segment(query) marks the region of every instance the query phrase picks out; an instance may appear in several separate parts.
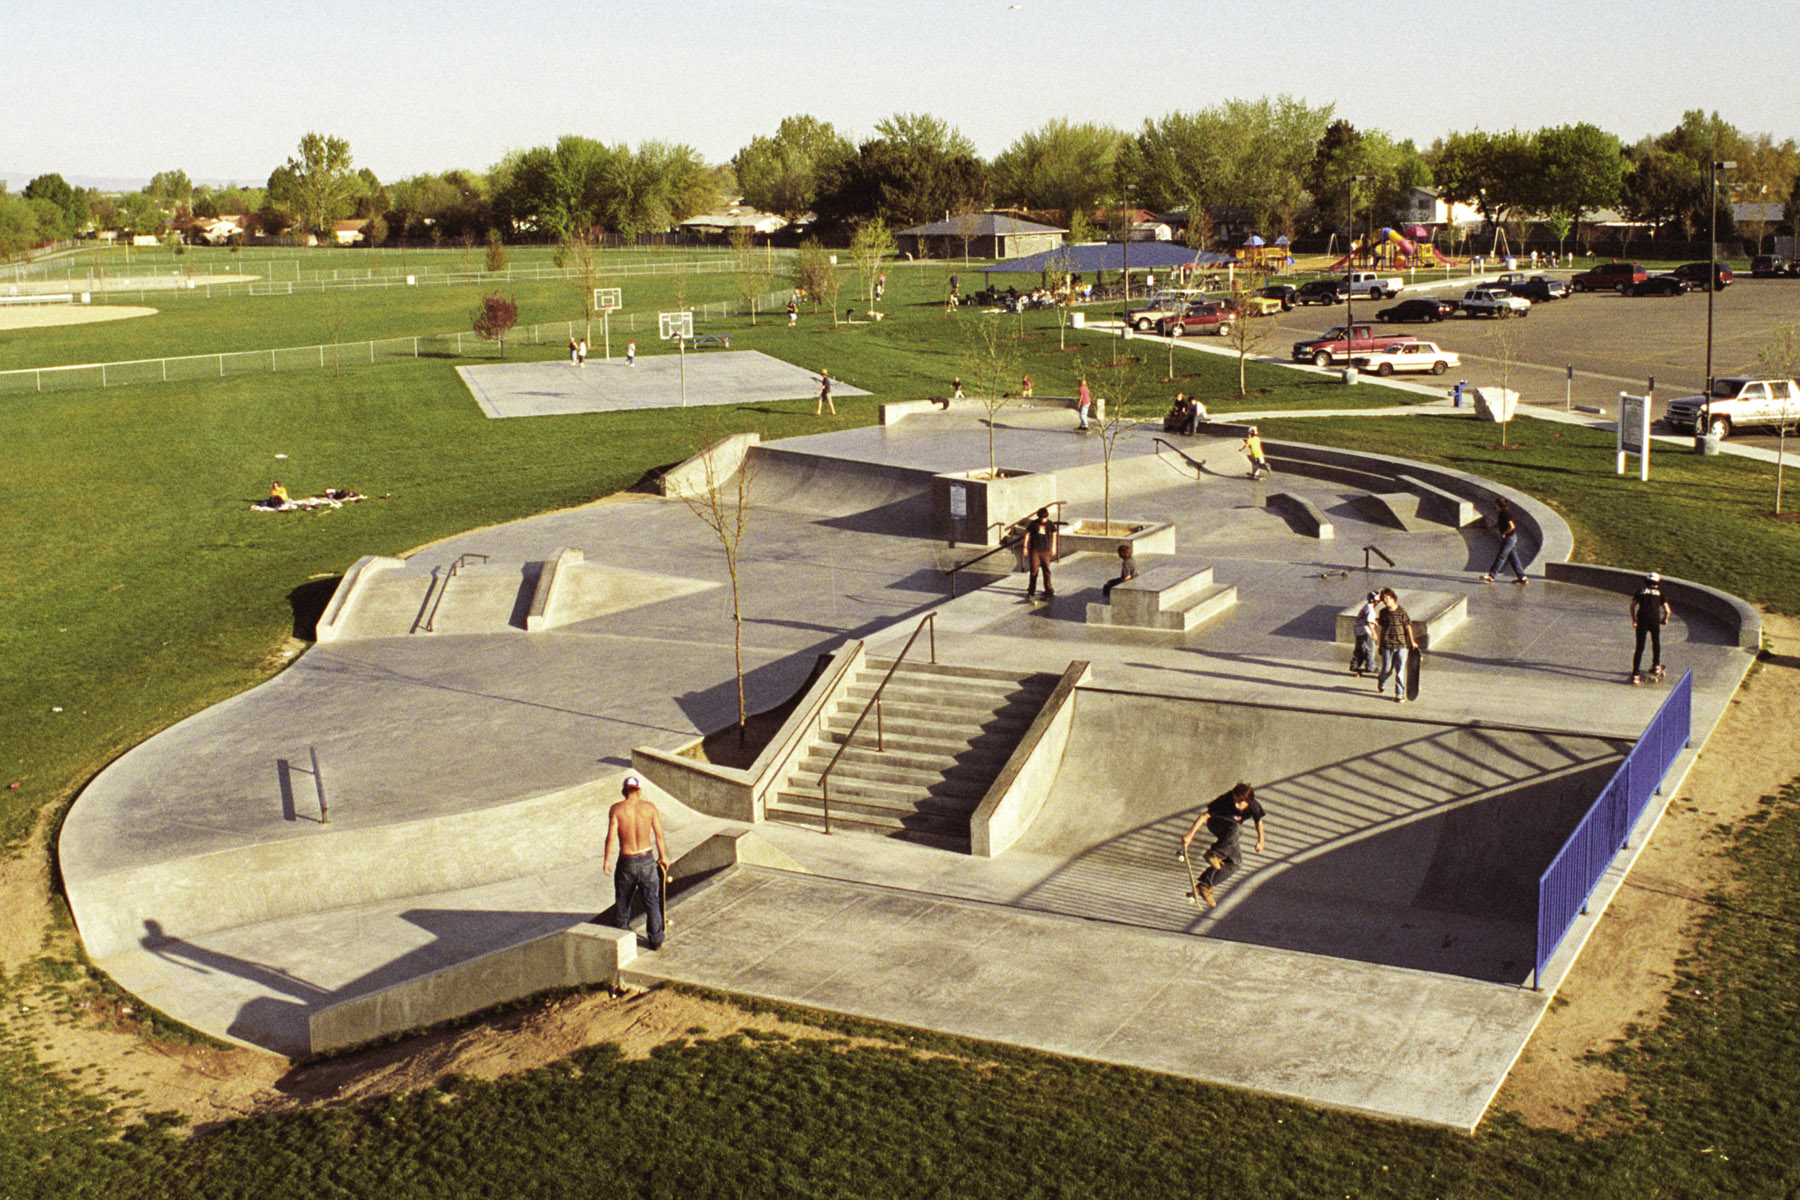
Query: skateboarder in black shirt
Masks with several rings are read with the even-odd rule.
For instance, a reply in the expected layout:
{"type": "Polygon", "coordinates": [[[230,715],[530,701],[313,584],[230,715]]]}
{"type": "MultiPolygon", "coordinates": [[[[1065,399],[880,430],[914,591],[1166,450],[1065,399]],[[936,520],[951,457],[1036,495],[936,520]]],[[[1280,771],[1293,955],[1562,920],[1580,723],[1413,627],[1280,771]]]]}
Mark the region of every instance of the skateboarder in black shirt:
{"type": "Polygon", "coordinates": [[[1208,866],[1198,877],[1198,895],[1209,908],[1216,907],[1214,888],[1235,870],[1241,857],[1240,834],[1242,822],[1248,818],[1254,825],[1256,836],[1255,850],[1260,853],[1265,850],[1264,809],[1256,800],[1252,786],[1240,781],[1232,789],[1213,800],[1196,818],[1181,840],[1183,856],[1203,824],[1216,840],[1204,855],[1208,866]]]}
{"type": "Polygon", "coordinates": [[[1660,589],[1660,575],[1653,572],[1646,576],[1642,587],[1632,598],[1630,607],[1635,631],[1635,645],[1630,682],[1635,685],[1642,681],[1640,666],[1647,638],[1652,646],[1652,676],[1659,679],[1665,671],[1661,661],[1660,633],[1662,626],[1667,624],[1671,614],[1670,608],[1660,589]]]}

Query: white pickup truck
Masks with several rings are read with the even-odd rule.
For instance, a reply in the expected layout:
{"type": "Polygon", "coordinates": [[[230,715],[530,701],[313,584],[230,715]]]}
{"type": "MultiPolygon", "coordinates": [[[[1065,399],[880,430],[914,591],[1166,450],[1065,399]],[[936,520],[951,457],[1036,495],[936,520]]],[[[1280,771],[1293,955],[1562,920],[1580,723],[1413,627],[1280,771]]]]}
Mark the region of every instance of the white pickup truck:
{"type": "Polygon", "coordinates": [[[1715,379],[1710,400],[1702,394],[1671,399],[1666,406],[1663,420],[1677,432],[1712,433],[1720,437],[1727,437],[1735,427],[1746,425],[1780,426],[1800,421],[1800,386],[1792,380],[1763,380],[1740,377],[1728,377],[1715,379]]]}
{"type": "Polygon", "coordinates": [[[1340,292],[1357,297],[1366,296],[1372,299],[1383,299],[1395,297],[1406,285],[1401,277],[1383,277],[1374,272],[1351,271],[1340,288],[1340,292]]]}
{"type": "Polygon", "coordinates": [[[1492,317],[1528,316],[1531,308],[1530,301],[1495,288],[1480,288],[1466,291],[1458,303],[1456,310],[1469,317],[1484,316],[1492,317]]]}

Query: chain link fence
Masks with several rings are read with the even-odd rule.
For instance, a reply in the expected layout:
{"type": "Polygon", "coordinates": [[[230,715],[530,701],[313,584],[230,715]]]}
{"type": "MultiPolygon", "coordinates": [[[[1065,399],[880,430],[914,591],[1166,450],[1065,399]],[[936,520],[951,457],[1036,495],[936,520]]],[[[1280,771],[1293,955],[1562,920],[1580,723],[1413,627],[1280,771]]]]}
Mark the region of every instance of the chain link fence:
{"type": "MultiPolygon", "coordinates": [[[[409,358],[460,358],[473,354],[485,344],[472,332],[459,332],[292,347],[0,371],[0,396],[126,386],[135,384],[221,378],[229,375],[331,369],[409,358]]],[[[509,344],[559,344],[587,335],[587,323],[576,321],[515,326],[506,339],[509,344]]],[[[611,322],[624,337],[659,335],[656,312],[615,312],[611,322]]],[[[696,324],[749,313],[743,301],[719,301],[691,307],[696,324]]],[[[763,294],[756,302],[757,312],[774,312],[792,293],[786,289],[763,294]]],[[[481,361],[493,361],[493,356],[482,354],[481,361]]]]}

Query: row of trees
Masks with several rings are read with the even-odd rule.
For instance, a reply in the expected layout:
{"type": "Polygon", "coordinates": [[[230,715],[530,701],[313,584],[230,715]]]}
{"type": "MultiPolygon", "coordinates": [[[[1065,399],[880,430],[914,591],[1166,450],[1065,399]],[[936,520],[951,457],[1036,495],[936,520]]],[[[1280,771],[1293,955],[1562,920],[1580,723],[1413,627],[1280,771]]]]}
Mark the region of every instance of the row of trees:
{"type": "MultiPolygon", "coordinates": [[[[792,218],[814,212],[839,239],[875,218],[895,229],[987,207],[1017,207],[1063,223],[1082,241],[1094,215],[1128,200],[1141,208],[1188,211],[1190,241],[1206,244],[1213,212],[1270,234],[1338,230],[1363,220],[1399,220],[1409,189],[1432,186],[1448,200],[1469,204],[1498,226],[1530,215],[1564,228],[1597,209],[1616,208],[1628,217],[1691,235],[1707,218],[1711,162],[1736,161],[1722,197],[1785,206],[1794,218],[1800,153],[1795,140],[1742,132],[1715,113],[1689,111],[1675,128],[1632,145],[1589,123],[1525,130],[1456,132],[1424,149],[1378,130],[1359,130],[1324,107],[1285,96],[1222,103],[1146,120],[1136,132],[1057,119],[1021,135],[989,163],[961,131],[929,113],[897,113],[876,123],[873,135],[856,143],[817,116],[795,114],[741,148],[727,165],[708,166],[691,146],[650,140],[634,148],[575,135],[509,155],[485,173],[455,170],[383,184],[368,168],[357,169],[347,141],[309,132],[262,188],[194,186],[183,170],[162,171],[140,192],[107,197],[46,174],[0,205],[0,239],[47,241],[99,226],[159,234],[173,218],[255,212],[264,230],[326,232],[340,219],[364,221],[372,240],[478,237],[490,230],[562,240],[602,228],[627,235],[664,229],[737,194],[755,208],[792,218]]],[[[1723,232],[1731,232],[1729,202],[1720,204],[1723,232]]]]}

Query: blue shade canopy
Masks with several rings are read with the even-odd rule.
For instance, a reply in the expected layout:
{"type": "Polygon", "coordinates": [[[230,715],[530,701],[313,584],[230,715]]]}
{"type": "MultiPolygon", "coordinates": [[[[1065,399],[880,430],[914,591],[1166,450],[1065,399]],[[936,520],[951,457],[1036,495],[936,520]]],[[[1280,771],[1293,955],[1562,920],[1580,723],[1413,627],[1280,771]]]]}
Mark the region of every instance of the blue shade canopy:
{"type": "Polygon", "coordinates": [[[1227,265],[1233,260],[1228,256],[1193,249],[1167,242],[1133,242],[1128,244],[1107,242],[1066,246],[976,269],[981,273],[1038,274],[1050,267],[1058,267],[1076,273],[1124,270],[1127,265],[1134,270],[1170,269],[1181,266],[1216,267],[1227,265]]]}

